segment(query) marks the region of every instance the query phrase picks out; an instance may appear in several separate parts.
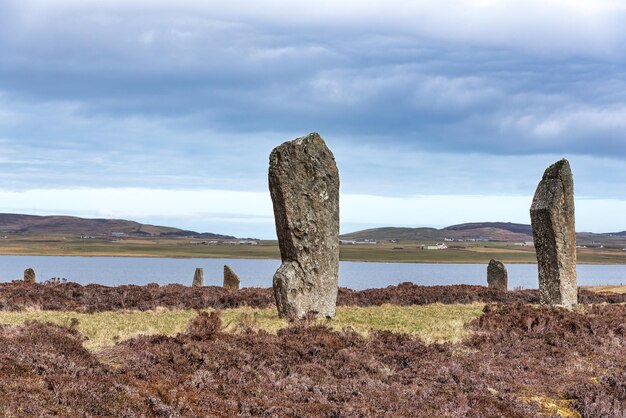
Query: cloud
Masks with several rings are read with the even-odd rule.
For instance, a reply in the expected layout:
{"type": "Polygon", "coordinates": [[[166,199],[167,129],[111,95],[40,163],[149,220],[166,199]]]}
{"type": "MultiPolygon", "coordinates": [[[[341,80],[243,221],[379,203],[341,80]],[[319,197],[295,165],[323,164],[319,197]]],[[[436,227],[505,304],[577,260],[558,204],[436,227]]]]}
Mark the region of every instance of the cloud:
{"type": "MultiPolygon", "coordinates": [[[[214,1],[164,1],[144,0],[129,2],[119,0],[111,1],[58,0],[52,3],[42,0],[3,1],[4,12],[16,26],[34,31],[54,20],[64,23],[64,19],[79,17],[89,19],[101,25],[117,24],[126,17],[142,23],[154,15],[169,23],[168,17],[191,17],[241,23],[258,27],[269,27],[294,31],[309,31],[321,28],[337,32],[367,29],[370,33],[397,33],[476,45],[519,47],[524,50],[557,53],[581,53],[602,54],[616,51],[623,29],[621,22],[626,7],[618,0],[552,1],[492,0],[448,0],[436,2],[400,0],[388,1],[376,0],[368,1],[346,0],[339,3],[329,0],[297,4],[284,0],[272,0],[261,3],[248,0],[231,1],[227,3],[214,1]]],[[[73,26],[81,25],[78,20],[69,21],[73,26]]],[[[193,34],[192,29],[181,32],[193,34]]]]}
{"type": "Polygon", "coordinates": [[[600,151],[612,152],[616,146],[622,147],[626,146],[626,137],[624,133],[626,126],[626,105],[621,104],[615,107],[605,108],[600,108],[577,106],[538,113],[532,113],[503,118],[500,122],[500,129],[507,131],[516,131],[525,136],[534,139],[538,147],[542,144],[558,143],[565,145],[578,142],[577,146],[583,148],[589,153],[600,151]],[[595,135],[603,140],[600,142],[591,142],[585,141],[595,135]]]}
{"type": "MultiPolygon", "coordinates": [[[[624,8],[613,2],[479,2],[442,3],[397,1],[394,5],[380,2],[305,5],[300,8],[277,0],[261,6],[240,1],[230,5],[190,2],[127,3],[123,2],[55,2],[54,8],[35,0],[18,5],[9,1],[7,16],[13,16],[0,39],[0,88],[11,101],[33,101],[33,111],[45,115],[45,106],[67,107],[87,118],[117,117],[127,120],[138,117],[167,120],[182,119],[189,127],[224,132],[304,132],[314,130],[339,134],[359,134],[363,139],[385,135],[435,150],[457,149],[503,154],[561,152],[563,143],[573,152],[613,155],[626,149],[620,126],[602,124],[598,118],[584,129],[566,129],[564,112],[588,114],[619,111],[625,100],[626,84],[621,76],[624,60],[623,50],[612,45],[621,45],[626,30],[614,21],[624,8]],[[606,147],[588,147],[583,142],[608,136],[606,147]]],[[[0,117],[0,134],[16,115],[4,112],[0,117]]]]}
{"type": "MultiPolygon", "coordinates": [[[[79,107],[55,103],[34,104],[0,100],[0,110],[6,105],[16,116],[16,122],[5,125],[0,142],[0,175],[5,189],[20,190],[36,188],[75,187],[133,187],[198,189],[213,188],[247,191],[266,191],[268,156],[273,146],[307,133],[307,131],[249,132],[227,132],[209,129],[195,123],[194,118],[162,118],[146,116],[117,117],[110,115],[85,115],[79,107]]],[[[620,185],[626,182],[626,159],[613,151],[620,146],[618,137],[613,145],[606,140],[586,141],[585,130],[608,129],[601,117],[591,111],[585,119],[583,113],[559,112],[559,118],[573,124],[565,137],[542,138],[535,137],[533,146],[542,153],[529,153],[516,141],[497,143],[498,137],[482,137],[483,147],[465,143],[459,127],[449,129],[460,134],[436,143],[436,137],[419,139],[411,134],[398,137],[397,133],[380,134],[370,133],[365,134],[321,132],[336,156],[341,173],[343,192],[387,196],[407,196],[415,194],[532,194],[539,178],[546,166],[563,157],[569,158],[573,166],[578,194],[600,198],[625,198],[624,190],[620,185]],[[591,122],[595,118],[602,119],[595,128],[591,122]],[[598,149],[611,156],[597,156],[598,149]],[[586,149],[593,151],[586,155],[579,152],[586,149]],[[484,147],[500,149],[499,153],[484,147]]],[[[551,120],[551,114],[547,112],[531,120],[536,124],[551,120]]],[[[605,118],[614,120],[616,125],[622,122],[616,113],[605,118]]],[[[525,126],[514,128],[531,130],[534,125],[527,121],[525,126]]]]}
{"type": "Polygon", "coordinates": [[[296,4],[285,0],[216,2],[177,1],[11,0],[0,3],[0,170],[4,189],[17,190],[70,188],[225,189],[244,192],[266,192],[267,156],[274,145],[312,131],[320,132],[335,152],[342,174],[343,193],[407,199],[414,194],[509,196],[530,196],[543,169],[558,158],[569,157],[575,172],[578,194],[597,199],[624,199],[626,175],[626,104],[624,4],[618,1],[465,0],[461,1],[322,1],[296,4]]]}

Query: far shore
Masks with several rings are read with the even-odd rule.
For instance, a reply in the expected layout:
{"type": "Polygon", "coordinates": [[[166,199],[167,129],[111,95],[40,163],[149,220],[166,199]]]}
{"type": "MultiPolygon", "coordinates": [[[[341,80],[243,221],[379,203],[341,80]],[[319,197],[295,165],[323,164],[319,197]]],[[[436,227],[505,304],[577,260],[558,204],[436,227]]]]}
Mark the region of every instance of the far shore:
{"type": "MultiPolygon", "coordinates": [[[[280,260],[280,253],[277,240],[257,240],[255,245],[201,245],[188,238],[131,238],[115,240],[95,239],[83,239],[75,236],[45,235],[16,235],[0,241],[0,255],[39,256],[121,257],[174,258],[273,259],[280,260]]],[[[493,258],[508,264],[536,264],[535,248],[531,246],[521,246],[513,242],[472,242],[456,243],[450,248],[435,250],[424,249],[424,242],[416,241],[402,241],[393,243],[386,242],[369,245],[340,245],[340,261],[448,264],[487,264],[493,258]]],[[[626,264],[626,252],[623,245],[617,245],[607,248],[578,248],[578,264],[626,264]]]]}
{"type": "MultiPolygon", "coordinates": [[[[196,253],[185,255],[156,252],[149,253],[133,252],[89,252],[81,251],[71,252],[65,251],[61,252],[49,251],[42,252],[4,251],[0,250],[0,256],[10,256],[73,257],[96,258],[156,258],[179,259],[251,259],[280,260],[279,256],[263,254],[256,254],[196,253]]],[[[494,258],[507,264],[537,264],[536,260],[520,260],[515,257],[509,257],[507,253],[494,253],[489,257],[479,257],[474,258],[460,257],[455,254],[449,254],[431,259],[427,257],[416,257],[412,259],[408,257],[389,257],[372,255],[369,251],[367,255],[351,254],[347,255],[341,254],[340,261],[345,262],[399,263],[432,264],[488,264],[490,259],[494,258]]],[[[580,257],[577,263],[583,265],[619,265],[626,264],[626,255],[619,254],[614,257],[580,257]]]]}

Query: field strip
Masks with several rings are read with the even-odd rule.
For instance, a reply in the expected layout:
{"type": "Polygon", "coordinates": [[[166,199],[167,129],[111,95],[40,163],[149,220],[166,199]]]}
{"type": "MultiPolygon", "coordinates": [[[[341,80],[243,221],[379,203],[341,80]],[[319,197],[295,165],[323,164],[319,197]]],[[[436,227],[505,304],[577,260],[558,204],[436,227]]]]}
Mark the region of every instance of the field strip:
{"type": "MultiPolygon", "coordinates": [[[[464,338],[469,332],[465,327],[466,323],[481,316],[484,303],[472,304],[440,304],[407,306],[387,305],[367,307],[337,307],[337,317],[330,321],[319,321],[335,329],[352,329],[364,335],[376,330],[384,330],[412,335],[429,343],[450,341],[455,342],[464,338]]],[[[198,314],[196,310],[172,310],[161,309],[148,311],[112,311],[87,314],[68,311],[24,311],[18,312],[0,311],[0,324],[18,325],[30,321],[47,322],[70,327],[74,323],[77,330],[87,338],[83,345],[90,350],[96,351],[113,345],[118,342],[141,335],[154,335],[159,334],[171,336],[185,331],[190,320],[198,314]]],[[[223,310],[221,314],[223,328],[228,332],[236,332],[247,327],[273,333],[288,326],[287,321],[278,318],[275,308],[256,309],[244,307],[240,308],[223,310]]]]}

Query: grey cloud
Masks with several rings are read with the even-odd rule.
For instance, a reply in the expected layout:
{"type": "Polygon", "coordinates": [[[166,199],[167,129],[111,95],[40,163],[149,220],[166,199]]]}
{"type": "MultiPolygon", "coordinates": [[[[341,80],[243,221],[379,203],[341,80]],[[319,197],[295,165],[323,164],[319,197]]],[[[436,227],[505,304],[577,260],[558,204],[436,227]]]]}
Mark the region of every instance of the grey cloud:
{"type": "MultiPolygon", "coordinates": [[[[234,6],[196,6],[182,0],[177,8],[166,2],[134,4],[59,1],[59,7],[44,7],[44,3],[28,1],[30,12],[10,0],[0,5],[0,133],[11,157],[20,162],[25,154],[48,164],[48,168],[23,168],[9,178],[13,188],[33,184],[92,184],[212,187],[264,190],[267,155],[275,143],[315,130],[334,142],[349,174],[345,183],[351,191],[365,191],[368,186],[380,193],[399,194],[406,190],[444,191],[508,189],[526,192],[533,187],[527,175],[564,154],[597,168],[607,158],[617,173],[626,158],[624,54],[619,48],[624,31],[605,15],[578,28],[590,41],[576,45],[564,45],[581,39],[563,22],[549,26],[557,12],[550,10],[547,21],[514,30],[503,28],[512,18],[500,8],[485,11],[486,28],[452,26],[437,28],[428,22],[409,19],[436,15],[427,3],[407,7],[406,13],[389,8],[361,9],[353,17],[350,1],[333,12],[319,11],[307,17],[278,1],[237,13],[234,6]],[[511,182],[497,181],[509,168],[514,171],[511,182]],[[545,34],[546,49],[531,46],[545,34]],[[490,42],[490,34],[503,36],[490,42]],[[606,30],[593,24],[607,23],[606,30]],[[358,150],[367,149],[373,159],[358,150]]],[[[479,12],[466,5],[442,20],[449,24],[461,21],[461,11],[479,12]]],[[[519,22],[530,22],[528,13],[519,22]]],[[[608,190],[608,183],[596,190],[608,190]]]]}

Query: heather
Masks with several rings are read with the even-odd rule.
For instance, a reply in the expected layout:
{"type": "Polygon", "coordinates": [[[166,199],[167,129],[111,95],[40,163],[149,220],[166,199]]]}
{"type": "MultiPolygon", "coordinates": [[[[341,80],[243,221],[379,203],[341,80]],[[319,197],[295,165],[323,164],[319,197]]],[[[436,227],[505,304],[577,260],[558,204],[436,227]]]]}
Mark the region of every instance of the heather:
{"type": "Polygon", "coordinates": [[[238,291],[212,287],[159,286],[155,285],[110,287],[51,282],[35,285],[14,282],[0,285],[0,416],[155,417],[253,416],[280,417],[514,417],[549,416],[574,417],[626,417],[626,312],[625,295],[579,289],[579,305],[573,310],[539,306],[537,290],[502,291],[475,286],[417,286],[410,283],[361,291],[340,288],[336,318],[329,321],[308,319],[291,322],[278,318],[270,289],[242,289],[238,291]]]}
{"type": "MultiPolygon", "coordinates": [[[[21,281],[0,284],[0,310],[11,311],[36,310],[51,310],[89,312],[124,310],[151,310],[160,308],[175,309],[204,309],[208,308],[221,309],[242,307],[265,308],[275,306],[272,288],[243,288],[238,291],[215,286],[191,287],[175,284],[163,286],[151,284],[145,286],[129,285],[110,287],[94,284],[83,286],[78,283],[50,281],[39,284],[28,284],[21,281]]],[[[445,304],[472,303],[539,303],[539,292],[533,289],[517,290],[507,292],[480,286],[461,285],[443,286],[421,286],[410,283],[403,283],[397,286],[356,291],[340,287],[337,302],[337,306],[377,306],[385,304],[391,304],[403,306],[439,303],[445,304]]],[[[580,303],[626,303],[626,294],[604,293],[597,293],[580,288],[578,298],[580,303]]]]}
{"type": "Polygon", "coordinates": [[[426,343],[415,336],[387,331],[373,331],[366,335],[350,330],[335,330],[316,322],[299,321],[273,333],[242,326],[235,332],[226,330],[218,312],[197,314],[185,331],[172,336],[139,336],[98,351],[89,351],[83,346],[84,338],[77,330],[77,322],[62,326],[32,322],[17,326],[0,327],[1,374],[0,401],[3,416],[220,416],[317,417],[406,416],[530,416],[545,415],[611,417],[626,415],[626,359],[623,354],[626,344],[626,306],[621,304],[585,306],[572,311],[515,303],[485,305],[483,314],[466,325],[472,334],[457,343],[426,343]]]}

